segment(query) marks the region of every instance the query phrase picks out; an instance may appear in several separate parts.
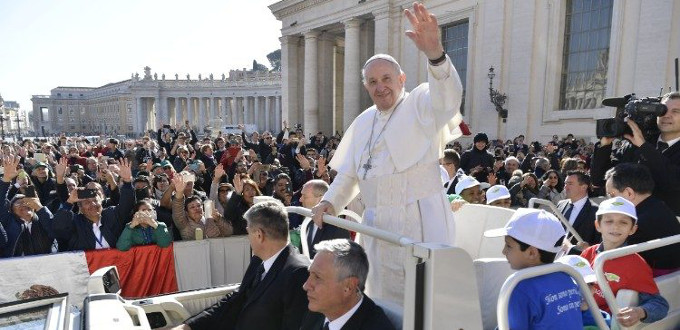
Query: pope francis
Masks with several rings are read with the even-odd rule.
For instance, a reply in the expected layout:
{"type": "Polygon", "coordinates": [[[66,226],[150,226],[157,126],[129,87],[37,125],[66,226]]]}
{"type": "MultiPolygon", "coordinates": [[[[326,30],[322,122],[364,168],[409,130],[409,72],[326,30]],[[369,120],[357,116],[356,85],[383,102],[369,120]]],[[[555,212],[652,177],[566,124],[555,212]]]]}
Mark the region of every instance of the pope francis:
{"type": "MultiPolygon", "coordinates": [[[[454,231],[453,214],[443,192],[438,161],[446,144],[460,135],[458,126],[462,119],[459,110],[462,93],[462,86],[458,73],[444,51],[436,18],[421,3],[414,3],[413,8],[404,12],[413,27],[406,34],[427,58],[428,83],[423,83],[408,93],[404,88],[406,77],[399,64],[392,56],[378,53],[366,61],[362,70],[363,82],[374,104],[358,116],[349,127],[329,164],[338,174],[320,203],[313,208],[313,220],[320,228],[323,224],[322,217],[324,213],[333,214],[342,209],[360,192],[366,207],[362,217],[364,224],[403,235],[418,241],[453,244],[454,231]]],[[[363,235],[359,240],[367,252],[371,267],[366,288],[369,296],[401,303],[403,299],[404,271],[402,250],[394,245],[363,235]]]]}

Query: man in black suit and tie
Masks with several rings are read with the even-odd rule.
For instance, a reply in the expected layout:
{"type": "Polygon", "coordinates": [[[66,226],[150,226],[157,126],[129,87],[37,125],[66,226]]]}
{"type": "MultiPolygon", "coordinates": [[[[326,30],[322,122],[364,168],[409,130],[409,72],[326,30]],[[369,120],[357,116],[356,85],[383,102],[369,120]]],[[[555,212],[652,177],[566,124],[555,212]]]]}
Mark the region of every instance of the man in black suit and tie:
{"type": "Polygon", "coordinates": [[[369,265],[367,257],[362,247],[355,242],[345,239],[336,239],[322,242],[315,246],[317,253],[309,270],[311,274],[303,286],[309,300],[309,312],[305,316],[300,330],[359,330],[363,329],[378,330],[392,330],[396,328],[389,320],[382,309],[363,293],[369,265]]]}
{"type": "Polygon", "coordinates": [[[565,181],[565,186],[564,191],[568,199],[560,201],[557,206],[559,210],[588,245],[599,244],[601,240],[601,236],[596,230],[594,224],[598,207],[589,200],[588,192],[590,187],[591,181],[590,176],[584,172],[579,170],[568,171],[565,181]]]}
{"type": "MultiPolygon", "coordinates": [[[[654,190],[652,195],[664,201],[673,211],[676,216],[680,216],[680,143],[676,143],[680,140],[680,92],[665,93],[660,102],[666,106],[667,110],[663,115],[656,118],[659,134],[645,136],[639,126],[632,120],[626,121],[633,134],[627,134],[623,136],[626,140],[622,142],[621,147],[612,152],[612,137],[602,137],[593,154],[591,169],[594,183],[602,189],[605,185],[605,172],[614,166],[621,163],[637,163],[645,165],[651,172],[654,182],[654,190]]],[[[623,98],[609,99],[612,106],[624,107],[629,98],[623,98]]]]}
{"type": "Polygon", "coordinates": [[[243,215],[248,223],[248,236],[254,256],[243,278],[238,292],[227,296],[214,305],[189,319],[174,329],[259,329],[299,329],[303,317],[307,309],[308,301],[302,286],[308,276],[309,261],[288,244],[288,216],[282,204],[277,201],[267,201],[253,206],[243,215]]]}
{"type": "MultiPolygon", "coordinates": [[[[346,230],[326,223],[323,228],[319,228],[311,221],[307,226],[307,247],[309,250],[309,256],[312,260],[317,252],[313,249],[314,245],[322,241],[340,238],[350,239],[350,233],[346,230]]],[[[304,184],[301,193],[300,201],[303,207],[311,209],[320,202],[323,196],[329,188],[328,184],[322,180],[316,179],[308,181],[304,184]]]]}

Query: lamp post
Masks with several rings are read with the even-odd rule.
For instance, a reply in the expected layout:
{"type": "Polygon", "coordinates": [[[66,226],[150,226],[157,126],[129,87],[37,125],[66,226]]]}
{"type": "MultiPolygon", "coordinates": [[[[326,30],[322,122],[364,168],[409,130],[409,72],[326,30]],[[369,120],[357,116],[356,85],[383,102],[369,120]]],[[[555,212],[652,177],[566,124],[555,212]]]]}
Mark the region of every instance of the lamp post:
{"type": "Polygon", "coordinates": [[[19,111],[17,109],[16,114],[16,119],[14,120],[17,124],[18,133],[17,140],[17,141],[21,140],[21,120],[19,111]]]}
{"type": "Polygon", "coordinates": [[[9,121],[9,117],[3,114],[0,114],[0,131],[1,137],[3,140],[5,139],[4,124],[7,121],[9,121]]]}
{"type": "Polygon", "coordinates": [[[505,123],[508,115],[508,110],[503,108],[503,106],[507,99],[507,94],[502,94],[497,90],[493,88],[493,79],[495,75],[494,69],[492,65],[489,69],[488,77],[490,81],[489,84],[489,91],[490,101],[494,104],[495,108],[499,115],[503,120],[505,123]]]}

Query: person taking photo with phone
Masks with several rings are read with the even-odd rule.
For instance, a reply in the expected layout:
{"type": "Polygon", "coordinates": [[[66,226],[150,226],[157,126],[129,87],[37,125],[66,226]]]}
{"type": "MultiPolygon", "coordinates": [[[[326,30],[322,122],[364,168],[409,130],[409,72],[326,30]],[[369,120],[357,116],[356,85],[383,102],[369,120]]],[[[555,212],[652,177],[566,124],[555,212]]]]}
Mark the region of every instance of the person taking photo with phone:
{"type": "Polygon", "coordinates": [[[129,162],[123,158],[119,166],[119,174],[123,183],[120,187],[120,201],[118,205],[105,208],[101,205],[104,198],[102,191],[94,189],[78,188],[71,191],[67,200],[54,215],[53,227],[55,237],[66,243],[65,250],[83,250],[104,249],[114,247],[132,211],[135,200],[135,196],[131,181],[131,168],[129,162]],[[80,213],[76,215],[71,209],[74,204],[78,205],[80,213]]]}
{"type": "Polygon", "coordinates": [[[7,197],[10,185],[18,174],[17,168],[21,158],[10,155],[3,157],[4,173],[0,182],[0,195],[4,200],[0,206],[0,225],[5,229],[7,237],[5,247],[2,251],[1,257],[25,256],[50,253],[54,236],[51,230],[53,215],[34,194],[32,198],[22,194],[16,194],[10,201],[7,197]]]}

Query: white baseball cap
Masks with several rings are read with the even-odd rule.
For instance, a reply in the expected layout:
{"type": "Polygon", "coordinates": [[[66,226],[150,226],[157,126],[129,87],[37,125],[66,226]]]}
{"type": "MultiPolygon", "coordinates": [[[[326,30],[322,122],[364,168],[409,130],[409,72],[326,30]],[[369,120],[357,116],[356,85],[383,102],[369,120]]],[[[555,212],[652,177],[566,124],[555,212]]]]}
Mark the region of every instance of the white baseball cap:
{"type": "Polygon", "coordinates": [[[586,283],[596,283],[597,281],[595,273],[589,262],[584,258],[580,256],[576,255],[566,255],[554,261],[560,263],[570,266],[578,271],[581,275],[586,283]]]}
{"type": "Polygon", "coordinates": [[[635,205],[631,202],[622,197],[619,196],[602,201],[599,205],[598,211],[596,212],[596,216],[613,213],[617,213],[622,214],[628,216],[632,218],[637,222],[637,216],[636,212],[635,205]]]}
{"type": "Polygon", "coordinates": [[[480,182],[475,179],[474,177],[465,175],[466,176],[461,176],[461,177],[455,187],[455,193],[459,195],[464,190],[475,186],[479,186],[480,182]]]}
{"type": "Polygon", "coordinates": [[[484,233],[484,237],[493,237],[510,236],[519,241],[547,252],[555,253],[559,252],[561,245],[554,246],[566,233],[558,219],[552,214],[543,210],[523,208],[518,208],[503,228],[489,230],[484,233]]]}
{"type": "Polygon", "coordinates": [[[486,204],[490,204],[495,201],[502,199],[506,199],[511,197],[511,196],[508,189],[503,185],[495,185],[491,187],[486,191],[486,204]]]}

